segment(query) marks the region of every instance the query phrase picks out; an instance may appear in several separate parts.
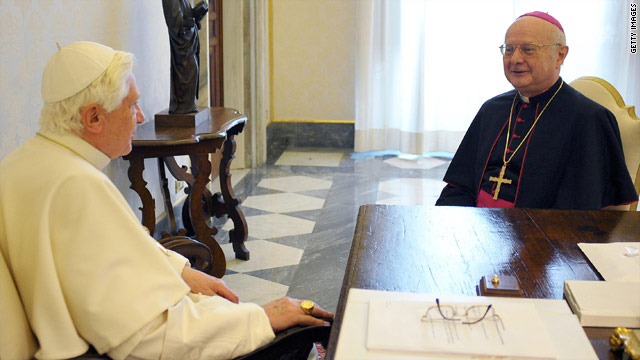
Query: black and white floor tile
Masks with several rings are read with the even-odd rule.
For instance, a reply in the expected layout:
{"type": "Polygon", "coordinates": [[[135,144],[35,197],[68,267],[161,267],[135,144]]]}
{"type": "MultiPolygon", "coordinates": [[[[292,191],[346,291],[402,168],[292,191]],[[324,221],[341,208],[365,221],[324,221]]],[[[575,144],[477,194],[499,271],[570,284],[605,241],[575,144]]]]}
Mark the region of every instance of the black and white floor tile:
{"type": "Polygon", "coordinates": [[[274,163],[246,171],[232,171],[235,195],[242,200],[241,208],[246,218],[249,231],[246,246],[250,252],[250,261],[235,260],[227,232],[232,226],[231,222],[215,224],[221,230],[217,236],[226,255],[227,271],[223,279],[238,295],[242,301],[262,304],[286,295],[304,299],[312,299],[328,310],[335,312],[354,231],[358,208],[363,204],[433,205],[444,185],[442,178],[449,163],[448,158],[395,156],[379,154],[353,154],[348,149],[313,149],[300,148],[284,151],[274,163]]]}

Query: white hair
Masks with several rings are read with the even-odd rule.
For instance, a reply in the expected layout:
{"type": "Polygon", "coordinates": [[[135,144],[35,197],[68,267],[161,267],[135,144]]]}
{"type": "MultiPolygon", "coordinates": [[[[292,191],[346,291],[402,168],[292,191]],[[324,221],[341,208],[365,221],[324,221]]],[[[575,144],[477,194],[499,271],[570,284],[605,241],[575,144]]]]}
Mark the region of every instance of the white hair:
{"type": "Polygon", "coordinates": [[[566,36],[564,32],[558,28],[557,27],[552,35],[552,36],[555,42],[555,43],[560,44],[563,46],[567,45],[566,44],[566,36]]]}
{"type": "Polygon", "coordinates": [[[133,54],[121,51],[116,51],[113,60],[101,76],[80,92],[70,97],[54,103],[45,103],[41,111],[40,124],[42,130],[57,133],[64,133],[82,130],[81,112],[84,107],[93,103],[100,104],[108,113],[118,108],[128,93],[127,81],[133,70],[134,58],[133,54]]]}

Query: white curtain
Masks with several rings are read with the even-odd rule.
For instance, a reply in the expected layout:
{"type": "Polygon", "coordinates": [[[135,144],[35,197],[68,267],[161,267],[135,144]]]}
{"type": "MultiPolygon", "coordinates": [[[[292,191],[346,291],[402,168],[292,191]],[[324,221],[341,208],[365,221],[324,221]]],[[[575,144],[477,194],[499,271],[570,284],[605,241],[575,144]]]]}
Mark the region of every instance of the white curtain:
{"type": "Polygon", "coordinates": [[[358,15],[356,91],[355,151],[395,150],[416,154],[437,151],[454,152],[472,119],[484,101],[512,88],[504,77],[501,57],[498,46],[503,43],[506,30],[516,17],[527,12],[537,10],[548,12],[563,24],[570,50],[561,74],[567,82],[581,76],[599,76],[612,83],[621,93],[628,104],[640,105],[639,77],[640,73],[640,55],[630,53],[630,5],[632,1],[589,0],[578,2],[567,2],[532,0],[455,1],[437,0],[358,0],[358,15]]]}

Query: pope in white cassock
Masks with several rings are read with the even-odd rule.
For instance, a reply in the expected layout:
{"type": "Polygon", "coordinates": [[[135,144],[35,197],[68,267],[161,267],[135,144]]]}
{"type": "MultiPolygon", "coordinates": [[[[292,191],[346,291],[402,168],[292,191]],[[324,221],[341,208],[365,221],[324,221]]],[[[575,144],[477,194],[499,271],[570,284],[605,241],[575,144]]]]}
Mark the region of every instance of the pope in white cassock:
{"type": "Polygon", "coordinates": [[[263,306],[247,303],[240,304],[236,295],[220,280],[190,268],[188,260],[180,255],[162,248],[145,231],[121,194],[101,170],[113,159],[130,153],[135,126],[145,120],[138,103],[139,93],[132,73],[133,55],[95,43],[77,42],[60,49],[50,60],[43,73],[42,93],[45,104],[42,111],[40,132],[0,162],[0,358],[68,358],[82,355],[92,346],[101,354],[107,354],[112,358],[166,359],[231,358],[247,353],[271,341],[277,331],[296,325],[323,325],[333,315],[316,306],[308,316],[301,308],[300,300],[283,298],[263,306]]]}

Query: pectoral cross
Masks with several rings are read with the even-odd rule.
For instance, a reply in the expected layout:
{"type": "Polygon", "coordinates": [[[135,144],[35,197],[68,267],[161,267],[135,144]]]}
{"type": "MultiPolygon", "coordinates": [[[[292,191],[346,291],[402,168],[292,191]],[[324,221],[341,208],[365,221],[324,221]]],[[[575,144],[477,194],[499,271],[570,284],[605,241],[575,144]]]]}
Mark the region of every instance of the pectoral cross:
{"type": "Polygon", "coordinates": [[[495,177],[491,176],[488,181],[496,182],[497,186],[494,192],[493,200],[497,200],[500,191],[502,183],[510,184],[512,183],[512,179],[505,179],[504,176],[507,164],[503,164],[503,165],[500,172],[499,177],[495,177]]]}

